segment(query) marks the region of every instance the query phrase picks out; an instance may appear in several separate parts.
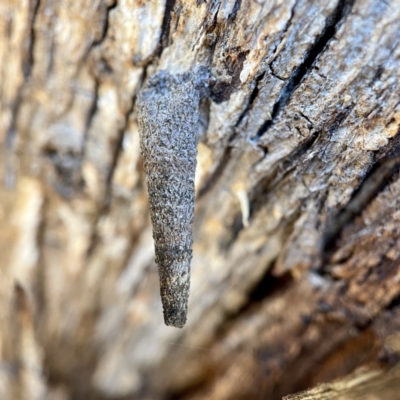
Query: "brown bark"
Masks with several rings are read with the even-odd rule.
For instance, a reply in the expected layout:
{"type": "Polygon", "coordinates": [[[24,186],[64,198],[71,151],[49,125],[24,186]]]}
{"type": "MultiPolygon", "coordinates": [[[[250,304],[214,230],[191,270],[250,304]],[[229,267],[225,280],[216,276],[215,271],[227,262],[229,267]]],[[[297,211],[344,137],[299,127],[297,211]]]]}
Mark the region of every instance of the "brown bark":
{"type": "Polygon", "coordinates": [[[383,373],[380,371],[357,372],[342,380],[329,384],[323,384],[314,389],[295,395],[284,396],[284,400],[290,400],[335,399],[360,400],[363,399],[384,399],[386,398],[393,399],[397,398],[400,391],[400,379],[399,368],[398,368],[383,373]]]}
{"type": "Polygon", "coordinates": [[[219,0],[108,0],[12,0],[0,2],[0,65],[1,221],[0,330],[1,346],[0,399],[8,399],[236,399],[276,399],[339,378],[351,381],[360,366],[375,398],[396,399],[395,394],[373,389],[374,382],[389,380],[399,359],[400,297],[400,177],[399,173],[400,79],[400,5],[397,0],[291,0],[287,1],[219,0]],[[201,64],[209,66],[214,79],[211,98],[201,105],[202,124],[196,181],[197,190],[190,299],[187,325],[181,331],[163,324],[135,109],[136,96],[147,77],[160,68],[178,74],[201,64]]]}

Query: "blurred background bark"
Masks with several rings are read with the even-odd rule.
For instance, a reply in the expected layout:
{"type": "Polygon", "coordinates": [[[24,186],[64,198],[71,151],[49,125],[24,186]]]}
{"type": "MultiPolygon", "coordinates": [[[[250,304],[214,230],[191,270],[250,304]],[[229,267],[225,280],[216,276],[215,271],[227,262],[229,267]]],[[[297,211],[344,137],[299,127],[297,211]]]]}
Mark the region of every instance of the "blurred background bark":
{"type": "MultiPolygon", "coordinates": [[[[373,398],[398,399],[398,364],[400,353],[400,141],[400,3],[396,0],[152,0],[1,0],[0,5],[0,138],[1,148],[0,227],[1,266],[0,283],[0,398],[16,400],[187,399],[275,399],[340,378],[347,389],[360,384],[373,398]],[[147,77],[160,68],[179,74],[199,64],[209,65],[214,79],[211,99],[202,102],[191,293],[187,326],[182,329],[164,327],[141,158],[135,109],[136,96],[147,77]]],[[[342,393],[340,383],[319,387],[293,398],[320,398],[322,391],[337,390],[343,398],[365,398],[342,393]]]]}

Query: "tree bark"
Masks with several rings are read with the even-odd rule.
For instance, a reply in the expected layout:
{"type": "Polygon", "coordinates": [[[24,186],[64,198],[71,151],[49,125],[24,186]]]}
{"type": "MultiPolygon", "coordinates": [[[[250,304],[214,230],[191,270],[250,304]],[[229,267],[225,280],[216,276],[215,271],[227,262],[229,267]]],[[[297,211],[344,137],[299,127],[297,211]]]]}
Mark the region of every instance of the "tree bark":
{"type": "MultiPolygon", "coordinates": [[[[0,399],[96,400],[107,399],[277,399],[340,378],[350,382],[362,366],[364,387],[378,398],[396,400],[398,391],[379,390],[379,383],[392,379],[400,354],[400,141],[400,5],[398,0],[268,0],[153,0],[13,0],[0,2],[0,133],[1,153],[0,222],[1,226],[0,323],[1,352],[0,399]],[[200,65],[209,67],[212,78],[210,97],[201,103],[196,184],[194,246],[188,320],[183,330],[164,326],[144,175],[140,151],[135,101],[142,85],[156,71],[164,69],[176,75],[200,65]]],[[[320,386],[308,395],[288,398],[319,398],[320,386]]]]}

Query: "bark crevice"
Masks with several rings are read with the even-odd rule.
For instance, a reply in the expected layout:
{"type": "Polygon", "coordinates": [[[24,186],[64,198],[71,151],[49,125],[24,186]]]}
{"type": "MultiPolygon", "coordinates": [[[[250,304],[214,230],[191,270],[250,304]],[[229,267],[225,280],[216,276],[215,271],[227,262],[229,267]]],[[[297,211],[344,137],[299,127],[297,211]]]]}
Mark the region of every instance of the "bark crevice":
{"type": "Polygon", "coordinates": [[[279,116],[288,103],[291,97],[305,76],[307,76],[313,67],[318,58],[326,49],[328,44],[336,33],[339,27],[344,21],[350,13],[355,1],[356,0],[341,0],[331,14],[326,20],[325,26],[320,36],[316,39],[314,43],[307,53],[303,61],[296,69],[288,80],[281,92],[271,114],[271,119],[267,120],[259,129],[253,140],[257,142],[270,128],[274,123],[275,119],[279,116]]]}
{"type": "MultiPolygon", "coordinates": [[[[107,37],[109,26],[109,17],[111,12],[116,9],[118,5],[118,1],[114,0],[111,4],[106,7],[103,26],[100,36],[97,40],[93,41],[91,48],[98,46],[101,46],[104,41],[107,37]]],[[[89,51],[90,53],[90,48],[89,51]]]]}

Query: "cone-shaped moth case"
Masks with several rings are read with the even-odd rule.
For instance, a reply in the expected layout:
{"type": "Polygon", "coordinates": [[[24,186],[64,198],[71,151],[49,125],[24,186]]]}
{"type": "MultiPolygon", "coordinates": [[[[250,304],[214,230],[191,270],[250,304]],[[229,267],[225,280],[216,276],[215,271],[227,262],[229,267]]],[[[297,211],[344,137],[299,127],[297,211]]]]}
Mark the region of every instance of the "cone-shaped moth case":
{"type": "Polygon", "coordinates": [[[148,188],[150,212],[153,229],[156,259],[159,270],[161,294],[165,324],[177,327],[185,325],[190,283],[190,264],[192,257],[192,228],[194,216],[195,176],[198,136],[198,127],[200,92],[195,82],[194,76],[191,72],[179,75],[172,75],[165,71],[160,71],[152,76],[140,93],[137,105],[142,153],[148,188]]]}

